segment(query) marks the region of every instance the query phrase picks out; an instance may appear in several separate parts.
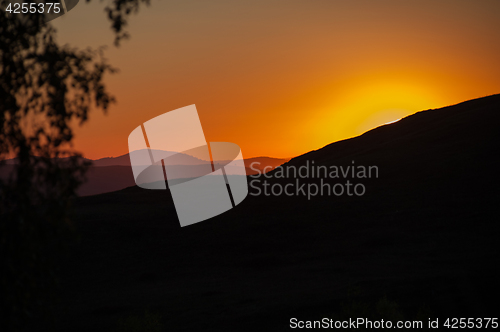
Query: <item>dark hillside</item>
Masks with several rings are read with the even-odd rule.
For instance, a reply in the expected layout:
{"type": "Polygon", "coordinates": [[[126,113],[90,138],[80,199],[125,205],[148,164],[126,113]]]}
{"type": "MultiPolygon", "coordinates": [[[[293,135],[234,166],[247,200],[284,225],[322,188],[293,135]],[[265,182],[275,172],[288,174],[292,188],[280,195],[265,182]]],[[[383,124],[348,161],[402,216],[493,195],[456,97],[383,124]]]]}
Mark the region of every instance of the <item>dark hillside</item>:
{"type": "MultiPolygon", "coordinates": [[[[180,229],[169,192],[144,190],[134,187],[111,193],[79,198],[76,204],[75,217],[81,240],[62,267],[61,302],[56,306],[60,331],[113,331],[119,318],[143,313],[145,308],[161,316],[165,331],[289,331],[289,318],[307,319],[363,317],[418,319],[457,317],[498,317],[500,296],[498,286],[500,249],[498,203],[500,199],[497,171],[500,165],[500,94],[436,110],[420,112],[396,123],[377,128],[358,137],[335,143],[293,159],[283,166],[301,166],[308,161],[320,165],[375,165],[379,168],[379,178],[354,180],[366,184],[366,195],[360,196],[287,197],[249,196],[237,207],[218,217],[180,229]],[[400,307],[383,313],[374,305],[385,297],[400,307]]],[[[270,179],[271,183],[292,183],[296,179],[270,179]]],[[[309,183],[318,183],[318,179],[303,180],[309,183]]]]}

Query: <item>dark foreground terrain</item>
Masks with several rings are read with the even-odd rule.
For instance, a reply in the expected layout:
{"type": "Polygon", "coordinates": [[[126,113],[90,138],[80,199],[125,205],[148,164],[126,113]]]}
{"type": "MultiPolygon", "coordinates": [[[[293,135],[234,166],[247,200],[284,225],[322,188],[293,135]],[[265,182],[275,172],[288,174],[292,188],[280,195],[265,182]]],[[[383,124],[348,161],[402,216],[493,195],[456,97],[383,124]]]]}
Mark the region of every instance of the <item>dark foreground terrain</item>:
{"type": "MultiPolygon", "coordinates": [[[[61,331],[116,331],[119,320],[136,315],[143,316],[146,309],[160,318],[164,331],[288,331],[290,318],[307,319],[365,317],[417,319],[456,317],[498,317],[500,312],[499,267],[499,212],[500,94],[441,109],[421,112],[393,124],[377,128],[359,137],[335,143],[292,160],[284,166],[301,166],[308,160],[322,165],[376,165],[379,169],[379,178],[353,180],[366,184],[366,194],[362,196],[287,197],[251,196],[231,211],[207,221],[180,229],[169,191],[149,191],[134,187],[111,193],[81,198],[76,202],[75,219],[81,241],[71,248],[69,257],[62,263],[60,300],[56,305],[57,329],[61,331]]],[[[296,180],[273,180],[280,183],[296,180]]],[[[332,183],[346,181],[335,178],[332,183]]]]}

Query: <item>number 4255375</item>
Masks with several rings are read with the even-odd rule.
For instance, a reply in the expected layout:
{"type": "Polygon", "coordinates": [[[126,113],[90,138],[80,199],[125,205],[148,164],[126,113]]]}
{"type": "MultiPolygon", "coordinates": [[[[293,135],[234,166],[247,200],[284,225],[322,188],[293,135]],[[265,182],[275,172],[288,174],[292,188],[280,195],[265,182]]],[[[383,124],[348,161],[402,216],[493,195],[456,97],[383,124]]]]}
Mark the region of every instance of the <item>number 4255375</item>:
{"type": "Polygon", "coordinates": [[[499,327],[498,318],[453,318],[449,318],[444,322],[444,327],[449,328],[491,328],[495,329],[499,327]]]}
{"type": "Polygon", "coordinates": [[[13,3],[9,3],[6,9],[7,12],[12,13],[51,13],[60,13],[61,10],[60,3],[13,3]]]}

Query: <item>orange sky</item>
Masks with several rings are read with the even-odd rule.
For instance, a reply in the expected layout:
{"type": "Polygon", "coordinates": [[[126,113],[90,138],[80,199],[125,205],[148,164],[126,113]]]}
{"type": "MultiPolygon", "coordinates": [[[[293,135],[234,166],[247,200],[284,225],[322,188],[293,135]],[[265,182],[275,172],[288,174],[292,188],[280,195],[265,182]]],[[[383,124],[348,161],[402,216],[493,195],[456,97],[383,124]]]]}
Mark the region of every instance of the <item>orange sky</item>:
{"type": "MultiPolygon", "coordinates": [[[[131,19],[129,28],[132,38],[119,48],[109,46],[106,53],[111,63],[119,68],[121,72],[105,79],[118,101],[106,116],[95,112],[91,114],[90,121],[76,131],[75,148],[91,159],[128,153],[127,139],[130,132],[140,124],[162,113],[196,103],[207,141],[228,141],[240,145],[244,157],[267,156],[292,157],[341,139],[358,135],[373,127],[425,109],[441,107],[470,99],[500,92],[500,0],[422,0],[416,1],[404,0],[340,0],[282,0],[276,1],[200,0],[152,1],[152,5],[131,19]]],[[[104,4],[95,0],[90,4],[82,2],[69,13],[53,22],[59,32],[59,41],[80,47],[112,45],[113,37],[103,11],[104,4]]]]}

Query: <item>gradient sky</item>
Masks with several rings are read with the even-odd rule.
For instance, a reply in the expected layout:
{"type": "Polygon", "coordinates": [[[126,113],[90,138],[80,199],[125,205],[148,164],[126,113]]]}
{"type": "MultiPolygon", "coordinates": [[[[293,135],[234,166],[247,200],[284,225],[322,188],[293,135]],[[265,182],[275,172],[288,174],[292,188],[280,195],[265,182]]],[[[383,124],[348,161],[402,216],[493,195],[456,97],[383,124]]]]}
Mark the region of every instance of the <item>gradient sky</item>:
{"type": "Polygon", "coordinates": [[[93,111],[90,121],[76,131],[75,148],[93,159],[128,153],[127,139],[130,132],[140,124],[162,113],[196,103],[207,141],[228,141],[240,145],[244,157],[266,156],[292,157],[323,146],[332,142],[354,136],[379,125],[425,109],[436,108],[487,95],[500,93],[500,0],[300,0],[261,1],[213,0],[183,1],[155,0],[132,18],[128,30],[133,37],[119,48],[112,46],[113,36],[103,10],[105,4],[95,0],[90,5],[80,0],[80,4],[69,13],[53,22],[59,32],[59,41],[80,47],[110,45],[106,52],[109,61],[121,71],[105,80],[118,101],[106,116],[93,111]]]}

